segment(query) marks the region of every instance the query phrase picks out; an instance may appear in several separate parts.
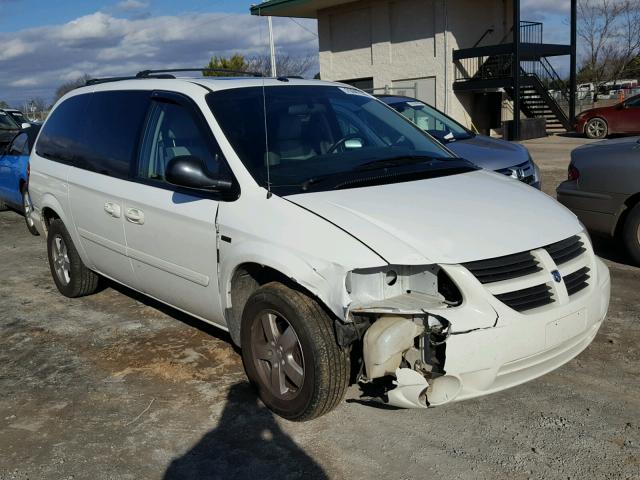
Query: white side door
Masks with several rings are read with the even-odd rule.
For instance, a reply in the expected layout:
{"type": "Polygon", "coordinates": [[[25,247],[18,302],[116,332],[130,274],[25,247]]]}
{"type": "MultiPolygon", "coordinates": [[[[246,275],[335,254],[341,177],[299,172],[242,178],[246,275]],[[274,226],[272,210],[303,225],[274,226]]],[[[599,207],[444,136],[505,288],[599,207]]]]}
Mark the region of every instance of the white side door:
{"type": "Polygon", "coordinates": [[[123,214],[128,256],[132,259],[138,289],[153,297],[218,325],[224,326],[218,283],[218,271],[216,219],[219,201],[214,193],[196,192],[179,188],[168,183],[164,176],[166,164],[175,156],[190,155],[204,160],[210,172],[217,173],[222,157],[214,138],[197,106],[180,94],[155,92],[153,98],[141,144],[137,169],[135,173],[136,183],[124,192],[123,214]]]}
{"type": "Polygon", "coordinates": [[[124,204],[122,193],[131,187],[130,176],[136,155],[139,137],[146,117],[151,92],[139,91],[105,91],[78,96],[87,98],[84,116],[77,124],[78,129],[73,136],[74,150],[76,154],[75,165],[69,168],[68,180],[70,205],[74,224],[89,262],[88,266],[102,274],[128,286],[135,286],[135,277],[130,260],[127,256],[124,223],[124,204]]]}

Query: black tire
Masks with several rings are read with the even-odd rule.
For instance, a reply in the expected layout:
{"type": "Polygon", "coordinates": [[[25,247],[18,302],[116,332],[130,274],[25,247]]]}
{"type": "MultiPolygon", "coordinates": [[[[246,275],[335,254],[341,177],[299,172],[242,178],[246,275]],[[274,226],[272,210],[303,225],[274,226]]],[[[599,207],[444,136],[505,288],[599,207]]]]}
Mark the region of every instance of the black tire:
{"type": "Polygon", "coordinates": [[[636,264],[640,266],[640,204],[636,204],[627,215],[623,228],[622,237],[626,250],[636,264]]]}
{"type": "Polygon", "coordinates": [[[591,139],[603,139],[607,137],[608,133],[608,125],[606,121],[602,118],[598,117],[594,117],[587,122],[584,128],[584,132],[587,137],[591,139]]]}
{"type": "Polygon", "coordinates": [[[75,298],[88,295],[93,293],[97,290],[99,277],[96,273],[88,269],[83,263],[63,222],[59,219],[55,219],[49,224],[47,239],[47,247],[49,263],[53,279],[59,291],[65,296],[71,298],[75,298]],[[66,264],[67,276],[59,273],[57,269],[60,265],[58,262],[60,258],[65,258],[65,255],[61,255],[61,245],[64,245],[64,250],[66,253],[66,261],[62,263],[66,264]]]}
{"type": "Polygon", "coordinates": [[[27,228],[31,234],[35,236],[39,236],[39,232],[36,228],[32,218],[31,219],[31,214],[33,210],[27,187],[23,186],[21,191],[22,195],[23,213],[25,221],[27,228]]]}
{"type": "Polygon", "coordinates": [[[349,382],[350,368],[349,352],[339,347],[335,338],[332,319],[316,301],[304,294],[277,282],[272,282],[261,287],[250,296],[243,310],[241,332],[242,357],[247,376],[257,390],[262,402],[275,413],[289,420],[300,421],[310,420],[325,414],[337,406],[343,399],[349,382]],[[293,329],[298,344],[292,351],[298,366],[302,366],[302,379],[298,378],[299,386],[290,377],[284,362],[287,356],[276,357],[278,346],[288,334],[290,339],[289,326],[293,329]],[[274,361],[262,359],[265,349],[269,349],[269,358],[275,358],[275,365],[282,361],[282,378],[288,390],[282,394],[282,380],[278,392],[265,378],[273,378],[274,361]],[[274,323],[283,329],[277,342],[271,347],[265,334],[263,319],[270,315],[275,317],[274,323]]]}

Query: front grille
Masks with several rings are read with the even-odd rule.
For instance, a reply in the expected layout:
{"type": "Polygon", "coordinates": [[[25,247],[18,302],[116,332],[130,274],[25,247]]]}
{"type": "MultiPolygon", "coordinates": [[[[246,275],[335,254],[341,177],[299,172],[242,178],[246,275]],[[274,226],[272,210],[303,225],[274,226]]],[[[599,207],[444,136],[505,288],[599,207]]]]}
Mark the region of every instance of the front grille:
{"type": "Polygon", "coordinates": [[[590,271],[588,267],[584,267],[572,273],[565,276],[564,279],[565,285],[567,289],[568,294],[572,295],[582,290],[588,286],[588,282],[586,281],[590,278],[589,271],[590,271]]]}
{"type": "Polygon", "coordinates": [[[530,252],[524,252],[522,253],[514,254],[501,257],[471,262],[463,264],[482,284],[491,283],[521,277],[542,270],[538,263],[530,252]]]}
{"type": "Polygon", "coordinates": [[[582,241],[577,235],[544,247],[557,265],[567,262],[579,256],[586,251],[582,241]]]}
{"type": "Polygon", "coordinates": [[[535,170],[532,163],[529,161],[511,167],[495,170],[499,173],[517,179],[527,184],[532,184],[535,180],[535,170]]]}
{"type": "Polygon", "coordinates": [[[543,306],[553,302],[553,296],[551,292],[551,288],[546,284],[543,284],[535,286],[502,294],[495,295],[497,299],[513,309],[520,312],[543,306]]]}

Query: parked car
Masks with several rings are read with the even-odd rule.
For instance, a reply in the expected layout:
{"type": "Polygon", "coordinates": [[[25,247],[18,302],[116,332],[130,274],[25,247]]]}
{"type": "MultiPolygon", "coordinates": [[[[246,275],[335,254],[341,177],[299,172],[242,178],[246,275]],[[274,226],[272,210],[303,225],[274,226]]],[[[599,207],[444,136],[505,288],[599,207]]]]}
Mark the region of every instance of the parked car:
{"type": "Polygon", "coordinates": [[[603,139],[609,135],[618,134],[640,134],[640,95],[636,95],[624,101],[612,106],[595,108],[584,111],[577,115],[575,128],[576,132],[585,134],[588,138],[597,139],[603,139]]]}
{"type": "Polygon", "coordinates": [[[2,150],[15,136],[19,132],[21,127],[15,121],[11,116],[4,111],[0,109],[0,150],[2,150]]]}
{"type": "Polygon", "coordinates": [[[568,173],[568,179],[559,185],[557,192],[558,200],[572,210],[592,232],[610,237],[620,236],[630,256],[640,266],[640,137],[632,137],[599,142],[579,147],[572,152],[568,173]]]}
{"type": "Polygon", "coordinates": [[[5,113],[9,114],[15,121],[18,125],[26,124],[30,124],[30,120],[19,110],[15,109],[6,108],[4,109],[3,109],[5,113]]]}
{"type": "Polygon", "coordinates": [[[449,149],[460,157],[466,159],[483,168],[493,170],[516,179],[540,189],[541,187],[539,169],[532,159],[527,149],[522,145],[474,133],[450,117],[433,107],[419,100],[410,97],[390,95],[379,95],[378,98],[399,112],[440,141],[449,149]]]}
{"type": "Polygon", "coordinates": [[[295,79],[233,78],[169,78],[170,70],[157,79],[142,71],[136,79],[99,82],[70,92],[57,103],[44,125],[31,156],[30,186],[37,229],[47,237],[47,252],[53,280],[63,296],[77,297],[95,292],[100,274],[228,331],[240,348],[246,372],[265,404],[279,415],[294,420],[306,420],[326,413],[340,402],[350,381],[352,358],[364,382],[383,377],[397,382],[386,394],[390,405],[421,408],[479,396],[523,383],[562,365],[589,345],[606,315],[611,281],[606,266],[594,255],[589,238],[574,215],[545,194],[451,155],[443,146],[381,102],[355,88],[330,82],[295,79]]]}
{"type": "Polygon", "coordinates": [[[36,125],[18,133],[0,156],[0,210],[9,206],[23,213],[28,230],[34,235],[39,235],[35,226],[31,214],[33,210],[28,189],[29,179],[29,156],[40,128],[36,125]]]}

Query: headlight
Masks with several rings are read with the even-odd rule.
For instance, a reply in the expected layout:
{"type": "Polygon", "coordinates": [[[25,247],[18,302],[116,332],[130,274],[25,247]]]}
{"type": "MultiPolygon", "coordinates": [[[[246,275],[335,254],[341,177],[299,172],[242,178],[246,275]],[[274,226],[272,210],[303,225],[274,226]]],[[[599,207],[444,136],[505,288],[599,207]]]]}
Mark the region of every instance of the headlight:
{"type": "Polygon", "coordinates": [[[531,160],[530,160],[533,167],[534,173],[534,182],[539,182],[540,180],[540,170],[536,163],[531,160]]]}
{"type": "Polygon", "coordinates": [[[430,296],[440,302],[444,301],[450,304],[458,304],[462,299],[459,289],[439,265],[425,265],[411,266],[389,265],[390,266],[365,269],[359,269],[348,272],[345,281],[345,287],[354,305],[365,305],[393,298],[400,301],[401,297],[413,294],[418,294],[430,296]]]}

